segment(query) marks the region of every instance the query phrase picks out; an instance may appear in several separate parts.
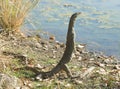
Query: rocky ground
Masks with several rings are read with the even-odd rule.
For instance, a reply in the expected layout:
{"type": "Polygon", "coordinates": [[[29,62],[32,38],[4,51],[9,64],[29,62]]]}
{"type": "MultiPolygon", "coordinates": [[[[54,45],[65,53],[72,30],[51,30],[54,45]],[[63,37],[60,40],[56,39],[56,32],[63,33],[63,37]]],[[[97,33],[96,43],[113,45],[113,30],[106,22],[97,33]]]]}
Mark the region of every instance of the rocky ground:
{"type": "Polygon", "coordinates": [[[66,45],[55,40],[55,37],[49,37],[49,39],[44,39],[37,35],[36,36],[20,37],[11,36],[7,37],[0,35],[0,89],[120,89],[120,63],[115,57],[109,56],[105,56],[104,54],[98,53],[90,52],[85,49],[85,45],[77,44],[76,45],[76,51],[74,51],[72,59],[68,65],[74,77],[75,78],[69,79],[63,70],[59,73],[50,78],[44,80],[40,79],[39,81],[35,79],[35,76],[39,74],[40,73],[38,72],[51,70],[59,61],[62,56],[63,53],[66,45]]]}

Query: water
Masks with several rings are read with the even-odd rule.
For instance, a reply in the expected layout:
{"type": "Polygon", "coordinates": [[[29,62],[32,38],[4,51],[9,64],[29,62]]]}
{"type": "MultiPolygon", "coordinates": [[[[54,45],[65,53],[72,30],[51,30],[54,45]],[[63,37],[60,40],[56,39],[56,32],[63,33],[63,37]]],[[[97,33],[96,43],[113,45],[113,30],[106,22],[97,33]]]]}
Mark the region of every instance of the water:
{"type": "Polygon", "coordinates": [[[27,25],[25,26],[28,27],[31,29],[37,29],[47,31],[55,35],[56,39],[60,41],[65,42],[66,35],[68,26],[69,19],[71,15],[75,12],[82,12],[82,14],[78,17],[76,22],[75,24],[76,38],[76,42],[79,43],[86,43],[89,50],[94,51],[100,52],[101,51],[105,53],[107,55],[113,55],[119,58],[120,58],[120,15],[120,1],[118,0],[58,0],[41,0],[41,1],[34,10],[30,13],[28,17],[30,22],[31,20],[32,24],[35,24],[33,26],[27,25]]]}

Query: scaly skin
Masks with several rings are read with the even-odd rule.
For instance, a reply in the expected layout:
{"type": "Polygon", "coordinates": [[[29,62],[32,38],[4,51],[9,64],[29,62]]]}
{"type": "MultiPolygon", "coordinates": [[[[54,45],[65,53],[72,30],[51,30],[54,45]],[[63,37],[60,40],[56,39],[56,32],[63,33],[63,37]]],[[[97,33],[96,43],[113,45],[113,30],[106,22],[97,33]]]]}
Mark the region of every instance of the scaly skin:
{"type": "Polygon", "coordinates": [[[42,78],[44,79],[52,76],[62,70],[63,70],[67,73],[68,77],[72,77],[72,75],[66,64],[71,60],[72,55],[74,48],[75,41],[74,43],[75,40],[73,39],[75,38],[74,35],[75,34],[74,29],[74,25],[76,17],[80,14],[82,13],[78,12],[78,13],[74,13],[71,17],[69,23],[69,25],[67,35],[66,48],[62,57],[58,64],[50,71],[46,72],[42,72],[36,77],[37,79],[42,78]]]}

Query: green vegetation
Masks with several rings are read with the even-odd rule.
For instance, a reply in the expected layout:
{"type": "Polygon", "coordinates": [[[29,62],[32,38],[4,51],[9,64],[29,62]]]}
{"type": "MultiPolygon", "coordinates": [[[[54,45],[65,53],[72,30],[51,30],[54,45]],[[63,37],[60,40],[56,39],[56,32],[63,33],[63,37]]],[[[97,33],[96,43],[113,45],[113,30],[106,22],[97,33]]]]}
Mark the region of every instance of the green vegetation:
{"type": "Polygon", "coordinates": [[[2,28],[3,32],[8,33],[6,34],[11,33],[20,33],[20,27],[24,22],[25,18],[30,10],[37,4],[39,0],[0,0],[0,27],[2,28]]]}

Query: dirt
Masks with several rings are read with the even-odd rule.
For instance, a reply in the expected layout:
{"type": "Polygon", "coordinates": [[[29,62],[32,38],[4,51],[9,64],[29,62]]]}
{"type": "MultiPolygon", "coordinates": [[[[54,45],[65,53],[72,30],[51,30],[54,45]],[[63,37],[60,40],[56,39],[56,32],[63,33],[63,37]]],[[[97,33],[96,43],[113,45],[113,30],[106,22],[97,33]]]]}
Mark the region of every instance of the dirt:
{"type": "Polygon", "coordinates": [[[43,80],[39,80],[39,81],[35,79],[36,75],[43,71],[48,71],[50,70],[58,63],[64,52],[65,46],[65,44],[57,41],[56,42],[55,37],[49,37],[49,39],[42,38],[38,35],[25,37],[19,37],[13,36],[13,35],[8,37],[0,35],[0,72],[11,75],[16,76],[23,81],[23,83],[31,89],[89,89],[119,89],[120,87],[120,63],[115,57],[111,56],[106,56],[103,54],[91,52],[87,51],[84,44],[76,44],[76,50],[74,51],[72,60],[68,64],[68,66],[72,73],[74,77],[75,78],[69,79],[67,76],[64,71],[62,71],[54,76],[48,79],[43,80]]]}

